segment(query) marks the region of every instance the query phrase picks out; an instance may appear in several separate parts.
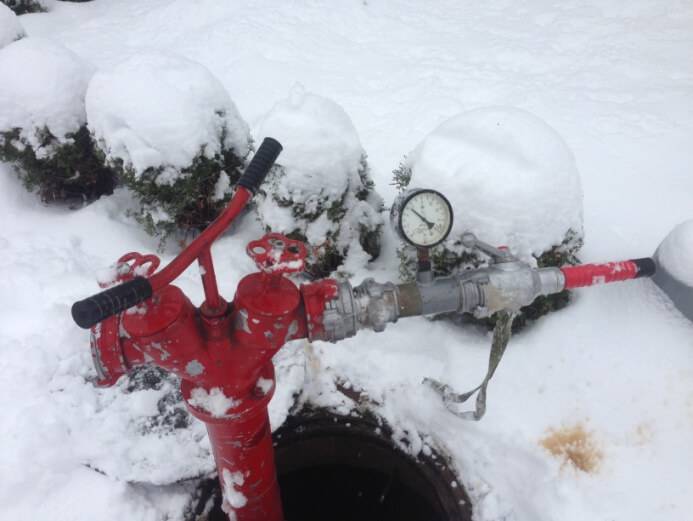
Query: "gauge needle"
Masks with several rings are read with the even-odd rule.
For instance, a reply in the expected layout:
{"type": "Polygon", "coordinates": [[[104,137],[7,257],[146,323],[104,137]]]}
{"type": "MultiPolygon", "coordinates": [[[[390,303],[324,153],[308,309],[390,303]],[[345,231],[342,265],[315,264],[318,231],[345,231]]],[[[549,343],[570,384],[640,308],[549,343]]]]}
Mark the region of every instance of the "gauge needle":
{"type": "Polygon", "coordinates": [[[433,228],[435,224],[429,221],[422,215],[418,212],[416,210],[412,209],[412,212],[420,218],[427,226],[429,230],[433,228]]]}

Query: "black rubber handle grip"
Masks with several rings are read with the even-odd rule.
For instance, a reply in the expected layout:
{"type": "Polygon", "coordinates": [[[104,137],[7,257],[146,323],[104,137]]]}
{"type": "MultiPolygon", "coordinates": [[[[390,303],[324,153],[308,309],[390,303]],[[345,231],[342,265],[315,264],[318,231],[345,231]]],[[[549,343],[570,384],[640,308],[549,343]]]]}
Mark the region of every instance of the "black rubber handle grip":
{"type": "Polygon", "coordinates": [[[636,264],[638,268],[638,272],[635,278],[647,277],[651,277],[655,275],[656,271],[656,265],[655,261],[651,258],[642,258],[638,259],[634,259],[632,262],[636,264]]]}
{"type": "Polygon", "coordinates": [[[263,141],[245,171],[242,175],[237,184],[255,193],[264,180],[283,148],[281,144],[273,138],[267,137],[263,141]]]}
{"type": "Polygon", "coordinates": [[[78,326],[87,329],[107,318],[117,314],[151,297],[153,293],[152,287],[148,279],[136,276],[133,280],[126,282],[80,301],[74,303],[71,310],[73,319],[78,326]]]}

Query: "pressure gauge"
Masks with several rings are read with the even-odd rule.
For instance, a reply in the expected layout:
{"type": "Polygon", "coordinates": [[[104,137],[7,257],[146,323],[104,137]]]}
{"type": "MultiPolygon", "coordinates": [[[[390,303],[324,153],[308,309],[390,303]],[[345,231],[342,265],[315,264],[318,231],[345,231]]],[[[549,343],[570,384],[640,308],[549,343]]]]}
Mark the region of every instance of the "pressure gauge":
{"type": "Polygon", "coordinates": [[[441,193],[430,189],[410,189],[399,195],[392,207],[390,217],[393,225],[403,240],[419,248],[430,248],[440,243],[447,237],[451,230],[453,221],[453,213],[451,204],[441,193]]]}

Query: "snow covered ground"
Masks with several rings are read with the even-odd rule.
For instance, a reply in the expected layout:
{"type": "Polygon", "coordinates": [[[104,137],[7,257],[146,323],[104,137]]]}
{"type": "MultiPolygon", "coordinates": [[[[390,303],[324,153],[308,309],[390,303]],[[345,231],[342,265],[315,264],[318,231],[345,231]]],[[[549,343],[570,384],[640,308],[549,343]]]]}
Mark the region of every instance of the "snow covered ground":
{"type": "MultiPolygon", "coordinates": [[[[575,154],[583,185],[586,244],[580,255],[586,262],[648,256],[675,225],[693,216],[693,3],[670,0],[532,2],[382,1],[309,2],[186,0],[96,0],[86,3],[53,2],[51,12],[19,17],[27,34],[54,39],[98,68],[106,68],[143,49],[171,50],[206,66],[224,85],[242,116],[252,124],[298,83],[341,104],[352,119],[368,156],[377,188],[388,204],[392,199],[391,169],[438,124],[463,110],[492,105],[518,106],[539,116],[557,130],[575,154]]],[[[477,384],[485,373],[490,337],[477,330],[421,319],[405,319],[382,334],[366,333],[336,345],[295,343],[280,354],[278,391],[270,409],[275,427],[286,417],[292,390],[304,385],[317,402],[349,404],[334,388],[335,377],[347,378],[383,405],[380,411],[416,449],[435,443],[451,453],[474,502],[476,521],[689,519],[693,508],[693,329],[647,280],[580,291],[571,307],[547,317],[514,338],[489,390],[489,412],[480,424],[468,424],[447,413],[438,399],[419,384],[426,375],[465,390],[477,384]],[[550,432],[581,425],[599,464],[590,472],[577,471],[541,444],[550,432]]],[[[155,252],[158,243],[124,215],[131,198],[122,191],[78,211],[43,206],[0,164],[0,406],[5,418],[0,424],[0,519],[179,520],[187,490],[171,482],[212,468],[202,428],[185,429],[178,437],[144,433],[135,420],[156,412],[157,391],[126,394],[119,388],[96,390],[84,378],[93,374],[86,335],[69,318],[70,303],[96,291],[95,273],[127,251],[155,252]]],[[[244,253],[245,244],[260,233],[260,226],[247,216],[236,234],[223,238],[215,249],[221,290],[230,298],[239,279],[254,267],[244,253]]],[[[388,232],[380,260],[354,277],[374,276],[379,282],[397,277],[396,240],[388,232]]],[[[199,277],[193,269],[179,283],[196,304],[202,299],[199,277]]]]}

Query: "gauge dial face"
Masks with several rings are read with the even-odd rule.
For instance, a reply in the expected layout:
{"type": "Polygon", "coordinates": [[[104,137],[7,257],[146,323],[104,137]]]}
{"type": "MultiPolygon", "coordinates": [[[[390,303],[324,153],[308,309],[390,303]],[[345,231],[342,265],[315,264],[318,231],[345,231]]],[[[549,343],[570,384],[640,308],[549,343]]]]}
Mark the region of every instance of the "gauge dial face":
{"type": "Polygon", "coordinates": [[[448,200],[441,193],[431,190],[418,190],[404,201],[400,210],[399,223],[400,232],[405,240],[418,247],[432,247],[445,239],[451,230],[453,219],[452,208],[448,200]]]}

